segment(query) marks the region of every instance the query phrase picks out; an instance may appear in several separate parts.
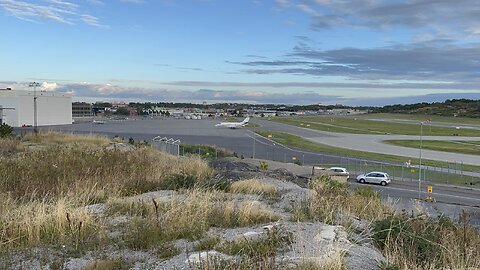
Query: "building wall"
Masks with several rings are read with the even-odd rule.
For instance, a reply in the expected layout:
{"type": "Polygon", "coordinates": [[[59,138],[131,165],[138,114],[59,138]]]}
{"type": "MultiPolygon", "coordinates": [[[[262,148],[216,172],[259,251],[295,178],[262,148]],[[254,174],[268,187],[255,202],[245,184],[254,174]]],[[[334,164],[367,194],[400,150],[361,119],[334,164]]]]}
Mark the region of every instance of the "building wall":
{"type": "Polygon", "coordinates": [[[72,116],[75,117],[89,117],[93,116],[93,114],[92,105],[84,102],[75,102],[73,103],[72,104],[72,116]]]}
{"type": "Polygon", "coordinates": [[[15,108],[15,110],[9,109],[2,109],[3,113],[2,114],[2,122],[14,127],[18,127],[18,112],[16,108],[18,107],[18,98],[17,98],[13,95],[2,95],[2,92],[0,92],[0,105],[4,108],[15,108]]]}
{"type": "MultiPolygon", "coordinates": [[[[50,92],[43,92],[37,91],[37,118],[38,126],[72,124],[72,111],[71,96],[50,92]]],[[[4,122],[15,127],[20,127],[23,125],[34,125],[34,98],[33,91],[2,91],[0,94],[0,104],[4,107],[11,107],[16,109],[14,110],[4,110],[4,122]]]]}

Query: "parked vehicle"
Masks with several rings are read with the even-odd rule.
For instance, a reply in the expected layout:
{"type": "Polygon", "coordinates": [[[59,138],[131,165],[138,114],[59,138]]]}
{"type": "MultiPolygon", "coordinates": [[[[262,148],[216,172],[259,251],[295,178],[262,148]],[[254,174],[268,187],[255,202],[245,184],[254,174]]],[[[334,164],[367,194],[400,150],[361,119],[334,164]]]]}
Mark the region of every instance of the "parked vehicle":
{"type": "Polygon", "coordinates": [[[391,182],[391,178],[390,177],[387,173],[383,172],[371,172],[363,174],[362,174],[357,177],[357,182],[362,183],[372,183],[379,184],[383,186],[385,186],[391,182]]]}
{"type": "Polygon", "coordinates": [[[346,176],[348,177],[349,175],[349,173],[347,169],[346,168],[338,167],[332,167],[328,169],[333,172],[334,172],[339,175],[346,176]]]}

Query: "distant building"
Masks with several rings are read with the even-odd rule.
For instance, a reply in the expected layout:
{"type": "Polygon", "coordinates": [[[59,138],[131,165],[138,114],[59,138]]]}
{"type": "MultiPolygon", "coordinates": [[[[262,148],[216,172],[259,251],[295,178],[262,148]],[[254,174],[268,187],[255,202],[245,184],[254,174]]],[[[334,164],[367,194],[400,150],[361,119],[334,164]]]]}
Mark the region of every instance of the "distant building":
{"type": "Polygon", "coordinates": [[[72,117],[89,117],[93,116],[93,105],[85,102],[73,102],[72,105],[72,117]]]}
{"type": "MultiPolygon", "coordinates": [[[[0,91],[0,107],[9,109],[2,109],[0,115],[1,121],[13,127],[30,126],[34,125],[34,91],[29,91],[9,90],[5,89],[0,91]]],[[[38,126],[72,124],[72,103],[70,95],[53,92],[47,92],[37,91],[37,120],[38,126]]]]}

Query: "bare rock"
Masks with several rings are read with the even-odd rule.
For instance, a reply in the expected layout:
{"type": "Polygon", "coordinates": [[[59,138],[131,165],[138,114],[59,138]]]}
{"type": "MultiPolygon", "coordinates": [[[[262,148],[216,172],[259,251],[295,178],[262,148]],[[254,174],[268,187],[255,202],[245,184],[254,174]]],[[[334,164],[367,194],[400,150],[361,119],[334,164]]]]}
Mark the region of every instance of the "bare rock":
{"type": "Polygon", "coordinates": [[[197,266],[195,265],[200,265],[205,264],[211,262],[216,263],[214,262],[234,260],[234,256],[230,256],[216,251],[211,250],[213,251],[206,251],[198,252],[191,254],[185,262],[187,264],[197,266]]]}

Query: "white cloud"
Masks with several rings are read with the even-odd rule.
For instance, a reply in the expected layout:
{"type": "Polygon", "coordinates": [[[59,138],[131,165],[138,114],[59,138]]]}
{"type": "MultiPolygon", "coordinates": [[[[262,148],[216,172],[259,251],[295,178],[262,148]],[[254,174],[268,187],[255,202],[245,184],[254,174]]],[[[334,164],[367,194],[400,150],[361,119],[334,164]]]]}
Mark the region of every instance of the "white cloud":
{"type": "Polygon", "coordinates": [[[54,91],[59,87],[57,83],[42,82],[41,87],[45,90],[50,91],[54,91]]]}
{"type": "MultiPolygon", "coordinates": [[[[80,5],[76,3],[62,0],[43,0],[43,2],[33,1],[0,0],[0,9],[4,9],[7,13],[16,18],[31,22],[37,22],[40,20],[48,20],[71,25],[75,25],[79,22],[83,22],[86,24],[97,27],[106,28],[105,24],[100,23],[97,17],[83,13],[80,5]]],[[[97,0],[88,0],[89,3],[100,2],[97,0]]]]}

